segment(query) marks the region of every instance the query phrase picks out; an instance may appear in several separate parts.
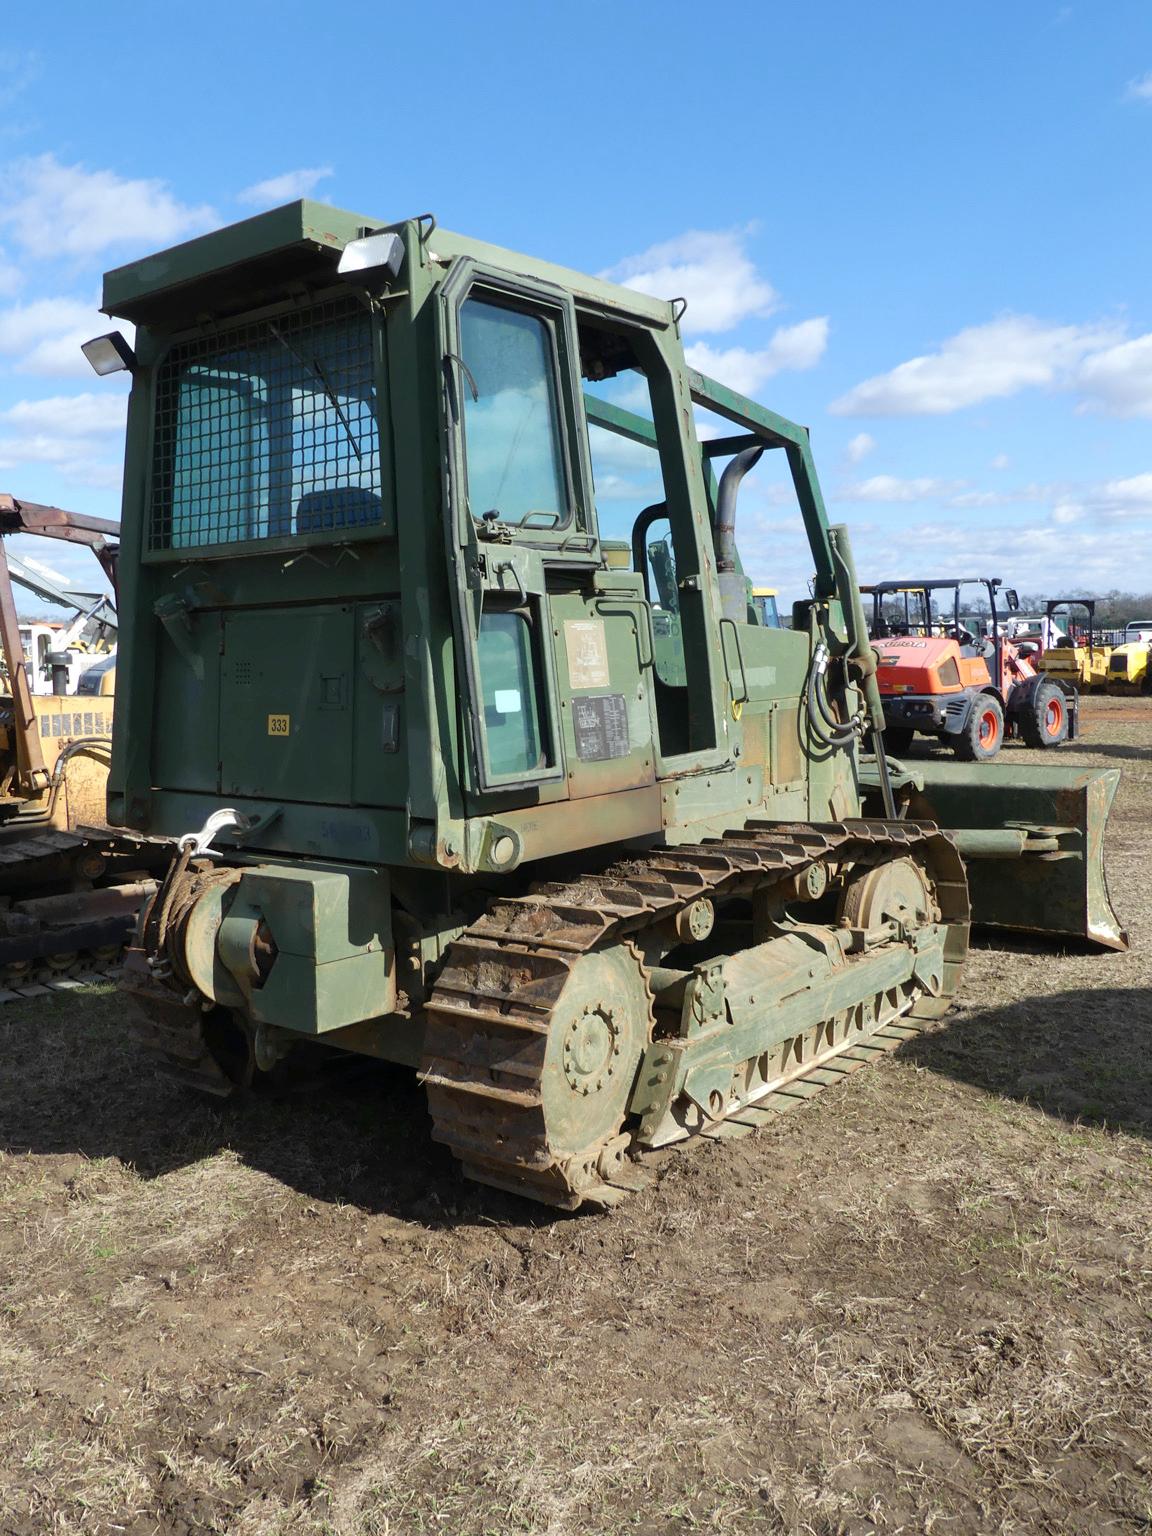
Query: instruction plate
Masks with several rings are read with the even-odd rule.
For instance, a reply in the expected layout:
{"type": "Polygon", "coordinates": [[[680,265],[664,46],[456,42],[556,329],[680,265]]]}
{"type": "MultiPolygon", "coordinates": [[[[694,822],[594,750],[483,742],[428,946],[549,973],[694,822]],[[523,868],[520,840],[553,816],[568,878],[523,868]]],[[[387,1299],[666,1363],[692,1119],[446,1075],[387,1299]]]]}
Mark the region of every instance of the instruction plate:
{"type": "Polygon", "coordinates": [[[584,762],[628,757],[630,750],[627,704],[623,694],[608,694],[593,697],[573,698],[572,703],[572,715],[577,756],[584,762]]]}

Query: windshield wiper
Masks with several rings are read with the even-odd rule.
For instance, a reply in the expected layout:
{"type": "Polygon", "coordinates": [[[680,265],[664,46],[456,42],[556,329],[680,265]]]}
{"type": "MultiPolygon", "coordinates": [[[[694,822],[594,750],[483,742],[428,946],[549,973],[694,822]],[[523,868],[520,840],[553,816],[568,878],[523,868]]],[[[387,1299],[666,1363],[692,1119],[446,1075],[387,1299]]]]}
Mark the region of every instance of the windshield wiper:
{"type": "Polygon", "coordinates": [[[292,346],[274,323],[267,321],[270,332],[298,363],[318,380],[335,411],[358,461],[362,460],[361,450],[344,410],[334,390],[318,360],[314,358],[310,363],[292,346]]]}

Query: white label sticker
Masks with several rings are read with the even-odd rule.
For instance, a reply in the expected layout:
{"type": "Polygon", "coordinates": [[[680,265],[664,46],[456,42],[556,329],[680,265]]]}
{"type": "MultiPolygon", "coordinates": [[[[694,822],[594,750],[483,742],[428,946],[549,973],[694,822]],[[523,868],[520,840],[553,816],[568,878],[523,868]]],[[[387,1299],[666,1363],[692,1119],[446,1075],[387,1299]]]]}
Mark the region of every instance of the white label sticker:
{"type": "Polygon", "coordinates": [[[574,689],[609,687],[610,677],[604,620],[565,620],[564,631],[570,681],[574,689]]]}
{"type": "Polygon", "coordinates": [[[502,714],[520,713],[522,710],[521,695],[518,690],[504,690],[496,689],[494,695],[494,703],[496,711],[502,714]]]}

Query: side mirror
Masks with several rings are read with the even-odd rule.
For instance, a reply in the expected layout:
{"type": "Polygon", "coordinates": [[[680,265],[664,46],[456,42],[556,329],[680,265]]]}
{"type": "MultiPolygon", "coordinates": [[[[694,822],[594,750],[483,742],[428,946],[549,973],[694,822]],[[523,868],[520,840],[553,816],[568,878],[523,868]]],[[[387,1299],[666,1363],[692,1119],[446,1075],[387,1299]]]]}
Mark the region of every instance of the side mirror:
{"type": "Polygon", "coordinates": [[[1005,594],[1005,598],[1008,610],[1012,612],[1019,612],[1020,604],[1018,594],[1015,589],[1006,589],[1005,594]]]}

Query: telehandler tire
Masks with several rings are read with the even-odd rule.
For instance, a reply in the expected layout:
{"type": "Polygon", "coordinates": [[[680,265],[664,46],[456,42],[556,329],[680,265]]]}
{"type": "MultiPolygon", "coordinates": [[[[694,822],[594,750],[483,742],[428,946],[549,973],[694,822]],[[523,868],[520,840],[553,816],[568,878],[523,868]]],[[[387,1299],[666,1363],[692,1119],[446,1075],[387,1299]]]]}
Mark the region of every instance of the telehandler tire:
{"type": "Polygon", "coordinates": [[[1067,738],[1069,725],[1067,699],[1057,683],[1045,682],[1037,688],[1020,717],[1020,733],[1026,745],[1033,748],[1049,748],[1058,745],[1067,738]]]}
{"type": "Polygon", "coordinates": [[[964,761],[988,761],[997,755],[1003,742],[1004,730],[1004,714],[999,702],[992,694],[983,694],[975,700],[964,728],[953,740],[953,747],[957,757],[964,761]]]}

